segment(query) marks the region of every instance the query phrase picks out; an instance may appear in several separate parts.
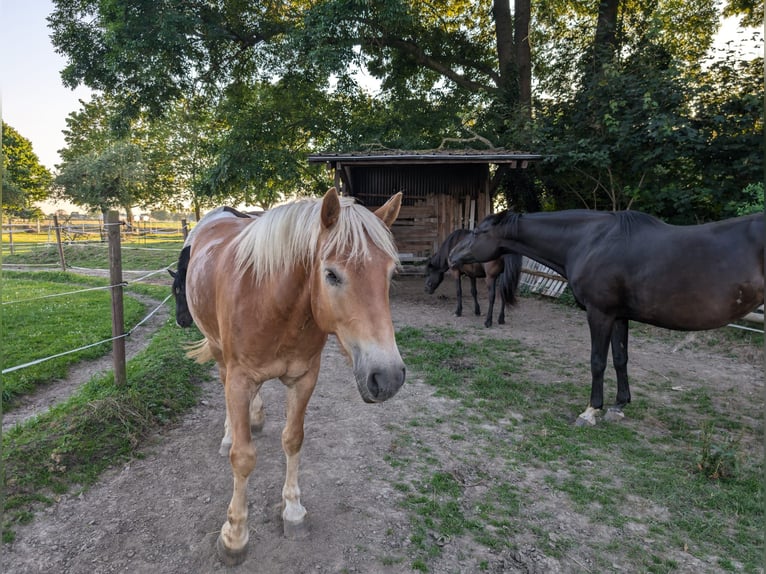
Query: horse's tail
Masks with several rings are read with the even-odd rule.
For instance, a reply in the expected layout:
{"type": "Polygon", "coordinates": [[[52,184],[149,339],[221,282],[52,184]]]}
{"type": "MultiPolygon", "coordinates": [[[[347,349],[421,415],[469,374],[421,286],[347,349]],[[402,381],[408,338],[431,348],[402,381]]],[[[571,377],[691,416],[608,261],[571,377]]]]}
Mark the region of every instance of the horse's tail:
{"type": "Polygon", "coordinates": [[[186,356],[196,362],[201,364],[214,359],[208,340],[206,338],[186,346],[187,351],[186,356]]]}
{"type": "Polygon", "coordinates": [[[500,292],[507,305],[515,305],[517,301],[516,293],[520,282],[522,263],[522,256],[517,253],[503,254],[504,271],[500,276],[500,292]]]}

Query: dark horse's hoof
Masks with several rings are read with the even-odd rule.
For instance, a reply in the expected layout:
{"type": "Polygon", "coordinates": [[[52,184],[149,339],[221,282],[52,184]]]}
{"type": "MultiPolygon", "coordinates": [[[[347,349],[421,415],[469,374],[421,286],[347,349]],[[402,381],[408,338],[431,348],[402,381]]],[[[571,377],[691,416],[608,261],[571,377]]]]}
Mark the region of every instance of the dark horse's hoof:
{"type": "Polygon", "coordinates": [[[246,543],[241,549],[235,550],[229,549],[224,546],[221,536],[219,536],[216,543],[216,551],[219,558],[227,567],[233,567],[242,564],[245,560],[247,556],[248,546],[246,543]]]}

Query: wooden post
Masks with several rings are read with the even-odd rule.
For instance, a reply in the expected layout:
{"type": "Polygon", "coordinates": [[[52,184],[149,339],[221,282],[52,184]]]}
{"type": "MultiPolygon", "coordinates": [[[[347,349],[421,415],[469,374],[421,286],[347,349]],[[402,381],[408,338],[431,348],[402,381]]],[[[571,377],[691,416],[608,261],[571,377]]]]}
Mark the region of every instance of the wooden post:
{"type": "Polygon", "coordinates": [[[10,253],[12,256],[14,253],[13,233],[12,220],[10,217],[8,220],[9,239],[9,243],[10,253]]]}
{"type": "Polygon", "coordinates": [[[188,225],[187,221],[184,217],[181,221],[182,234],[183,234],[184,241],[187,239],[188,235],[188,225]]]}
{"type": "Polygon", "coordinates": [[[113,363],[115,382],[117,386],[125,386],[127,382],[125,345],[124,330],[124,319],[123,298],[120,229],[119,215],[118,211],[109,211],[107,217],[107,230],[109,241],[110,281],[112,286],[111,290],[112,310],[112,337],[120,337],[113,341],[113,363]]]}
{"type": "Polygon", "coordinates": [[[53,218],[56,237],[56,241],[58,249],[60,263],[62,271],[66,272],[66,265],[61,237],[61,230],[58,219],[58,215],[54,214],[53,218]]]}

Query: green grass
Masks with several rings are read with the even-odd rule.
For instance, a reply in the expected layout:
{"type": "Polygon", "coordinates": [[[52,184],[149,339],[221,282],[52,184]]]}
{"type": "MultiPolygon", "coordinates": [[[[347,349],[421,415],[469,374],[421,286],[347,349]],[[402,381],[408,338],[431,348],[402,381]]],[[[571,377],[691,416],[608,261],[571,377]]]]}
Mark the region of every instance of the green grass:
{"type": "MultiPolygon", "coordinates": [[[[110,285],[107,280],[59,272],[27,273],[4,272],[0,281],[3,305],[3,345],[2,368],[7,369],[110,339],[112,335],[110,289],[86,290],[110,285]]],[[[12,406],[19,396],[33,391],[36,387],[66,376],[69,367],[83,360],[98,358],[112,351],[112,343],[108,342],[5,374],[3,378],[2,402],[5,406],[12,406]]],[[[140,321],[150,309],[130,295],[133,290],[151,294],[161,300],[169,293],[169,289],[155,286],[143,286],[136,289],[130,287],[123,298],[125,328],[129,329],[140,321]]]]}
{"type": "Polygon", "coordinates": [[[30,521],[40,507],[51,503],[62,493],[84,489],[91,485],[106,468],[135,455],[144,437],[158,427],[172,421],[195,404],[199,391],[199,382],[207,377],[207,368],[188,360],[184,354],[183,345],[199,337],[197,330],[180,330],[170,321],[154,336],[148,348],[129,362],[127,368],[128,382],[125,387],[116,387],[112,374],[94,378],[66,401],[2,434],[2,458],[6,478],[5,491],[5,521],[3,525],[3,542],[13,542],[15,525],[30,521]]]}
{"type": "MultiPolygon", "coordinates": [[[[596,556],[616,556],[635,571],[672,573],[679,567],[668,551],[686,547],[696,556],[707,557],[725,571],[757,572],[763,556],[763,456],[744,450],[742,438],[757,439],[762,429],[751,425],[760,418],[754,407],[753,413],[717,412],[714,407],[716,388],[701,391],[686,404],[670,407],[630,405],[629,421],[583,429],[572,425],[585,393],[581,384],[535,381],[535,364],[544,360],[548,370],[571,371],[571,366],[557,363],[558,358],[527,347],[511,338],[499,339],[481,336],[473,343],[451,330],[402,328],[396,337],[407,366],[441,395],[454,401],[454,417],[440,415],[438,423],[424,412],[417,425],[391,426],[395,441],[388,457],[401,503],[410,515],[411,537],[410,554],[412,569],[425,572],[442,551],[441,541],[461,537],[466,547],[475,549],[477,570],[488,567],[479,554],[515,551],[515,538],[529,539],[548,556],[564,560],[583,541],[557,532],[555,510],[578,516],[587,524],[598,524],[622,533],[629,526],[650,533],[651,545],[641,536],[622,536],[615,550],[610,540],[588,542],[596,556]],[[435,428],[452,439],[449,457],[440,457],[417,428],[435,428]],[[549,515],[527,516],[543,486],[561,500],[549,515]],[[523,469],[540,478],[530,483],[523,469]]],[[[613,564],[609,558],[598,569],[610,572],[613,564]]]]}

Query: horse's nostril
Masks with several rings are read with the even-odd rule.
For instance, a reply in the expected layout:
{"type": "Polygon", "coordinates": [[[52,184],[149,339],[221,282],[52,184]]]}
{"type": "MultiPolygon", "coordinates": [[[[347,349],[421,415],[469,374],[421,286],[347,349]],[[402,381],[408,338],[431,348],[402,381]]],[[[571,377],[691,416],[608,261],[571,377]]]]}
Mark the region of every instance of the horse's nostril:
{"type": "Polygon", "coordinates": [[[372,373],[368,379],[368,389],[373,397],[377,399],[380,393],[380,386],[377,380],[377,373],[372,373]]]}

